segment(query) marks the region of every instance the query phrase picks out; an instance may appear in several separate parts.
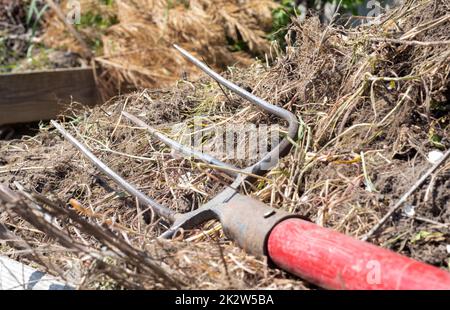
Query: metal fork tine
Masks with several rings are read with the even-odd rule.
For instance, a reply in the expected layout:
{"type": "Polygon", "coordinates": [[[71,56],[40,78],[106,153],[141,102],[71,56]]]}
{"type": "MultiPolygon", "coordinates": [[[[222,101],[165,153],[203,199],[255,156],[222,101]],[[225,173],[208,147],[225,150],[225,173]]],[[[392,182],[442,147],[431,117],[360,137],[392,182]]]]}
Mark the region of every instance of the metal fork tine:
{"type": "Polygon", "coordinates": [[[216,166],[224,168],[224,172],[232,176],[237,176],[237,171],[241,170],[228,164],[221,161],[212,156],[181,144],[159,132],[135,116],[123,110],[121,114],[137,125],[144,128],[155,137],[162,142],[170,147],[174,150],[179,152],[187,156],[192,156],[205,162],[216,166]]]}
{"type": "MultiPolygon", "coordinates": [[[[212,70],[210,68],[181,47],[174,45],[174,48],[178,50],[181,54],[196,66],[220,84],[255,105],[262,109],[287,121],[288,123],[288,131],[287,135],[291,140],[295,140],[298,130],[299,123],[297,117],[289,111],[281,107],[272,104],[256,96],[244,89],[231,82],[212,70]]],[[[286,154],[289,150],[291,146],[291,142],[285,137],[281,142],[262,158],[260,161],[244,170],[255,174],[260,174],[265,172],[274,167],[280,157],[286,154]]]]}
{"type": "Polygon", "coordinates": [[[97,168],[108,176],[122,188],[131,195],[138,199],[141,204],[148,206],[158,215],[167,219],[173,222],[175,218],[175,211],[161,205],[140,191],[133,185],[129,183],[105,164],[91,152],[82,144],[75,138],[70,134],[60,125],[56,122],[52,120],[51,123],[60,133],[63,136],[73,145],[87,157],[97,168]]]}

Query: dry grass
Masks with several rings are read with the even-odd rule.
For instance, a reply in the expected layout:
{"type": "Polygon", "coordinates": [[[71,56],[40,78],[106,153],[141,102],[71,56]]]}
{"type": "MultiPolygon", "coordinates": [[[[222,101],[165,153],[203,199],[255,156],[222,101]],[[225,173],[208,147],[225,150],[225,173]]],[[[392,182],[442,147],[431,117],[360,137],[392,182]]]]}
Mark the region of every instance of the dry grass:
{"type": "MultiPolygon", "coordinates": [[[[97,51],[96,65],[102,69],[101,80],[107,89],[120,89],[125,90],[129,87],[162,87],[171,85],[187,73],[197,76],[198,72],[173,50],[172,44],[181,44],[198,55],[203,56],[206,62],[213,67],[222,69],[235,64],[247,65],[253,61],[250,54],[261,55],[269,51],[269,44],[265,37],[271,29],[272,10],[276,5],[272,0],[218,1],[201,0],[183,1],[152,0],[114,1],[113,5],[98,4],[98,1],[85,0],[81,1],[82,13],[91,12],[109,20],[113,16],[117,17],[118,23],[101,30],[95,27],[82,26],[78,28],[89,42],[102,41],[102,49],[97,51]],[[248,51],[230,52],[230,41],[237,43],[242,42],[247,45],[248,51]]],[[[81,51],[76,41],[68,36],[63,24],[55,17],[50,17],[44,41],[50,46],[77,51],[81,51]]],[[[64,0],[61,7],[65,7],[64,0]]]]}
{"type": "MultiPolygon", "coordinates": [[[[384,16],[379,25],[345,29],[336,26],[322,27],[315,18],[293,24],[286,50],[270,68],[258,63],[246,69],[231,68],[226,73],[227,77],[261,97],[294,112],[302,123],[292,151],[249,193],[267,204],[306,216],[316,223],[358,238],[368,231],[431,164],[425,159],[429,150],[450,148],[448,99],[449,73],[449,6],[441,1],[412,1],[384,16]]],[[[76,269],[79,273],[71,279],[81,287],[112,288],[160,288],[180,286],[190,288],[310,288],[308,284],[266,266],[264,262],[247,255],[224,237],[217,223],[213,221],[184,234],[184,240],[160,243],[154,239],[164,228],[164,223],[155,219],[151,221],[136,203],[96,170],[49,126],[43,126],[38,135],[0,143],[0,181],[19,192],[22,198],[14,204],[2,204],[1,220],[17,235],[27,241],[35,252],[44,253],[59,269],[49,268],[50,272],[66,275],[76,269]],[[45,207],[46,213],[58,218],[59,229],[50,231],[50,226],[37,221],[31,214],[33,203],[45,207]],[[81,248],[74,248],[61,241],[68,237],[81,248]],[[141,265],[144,257],[157,265],[141,265]],[[160,268],[164,270],[162,275],[154,272],[160,268]]],[[[119,117],[122,109],[134,114],[168,134],[174,124],[189,126],[193,116],[202,116],[209,127],[248,122],[260,124],[278,122],[274,118],[256,109],[235,95],[226,93],[207,78],[194,81],[185,78],[169,89],[155,91],[147,89],[113,99],[103,106],[83,112],[69,112],[62,118],[67,128],[114,169],[160,203],[182,212],[198,207],[229,183],[227,176],[186,158],[173,158],[168,149],[119,117]]],[[[449,265],[446,246],[449,242],[449,182],[450,164],[446,163],[407,202],[417,210],[414,218],[398,212],[371,241],[419,260],[445,268],[449,265]]],[[[27,257],[8,245],[0,251],[23,260],[37,263],[41,269],[50,263],[27,257]]],[[[233,165],[246,166],[248,161],[230,161],[233,165]]],[[[177,139],[183,138],[180,132],[172,135],[177,139]]]]}

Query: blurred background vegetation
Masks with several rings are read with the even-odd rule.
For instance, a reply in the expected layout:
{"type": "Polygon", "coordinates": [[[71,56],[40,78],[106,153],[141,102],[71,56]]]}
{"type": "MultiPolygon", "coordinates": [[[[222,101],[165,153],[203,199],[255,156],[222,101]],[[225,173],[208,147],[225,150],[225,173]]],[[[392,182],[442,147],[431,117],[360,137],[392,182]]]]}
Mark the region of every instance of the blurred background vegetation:
{"type": "MultiPolygon", "coordinates": [[[[65,49],[49,41],[48,37],[53,36],[53,32],[62,31],[54,26],[49,32],[49,24],[54,24],[55,20],[50,19],[50,11],[45,0],[0,0],[0,72],[20,71],[73,65],[73,59],[62,59],[66,57],[65,52],[74,52],[71,48],[65,49]],[[47,32],[47,39],[44,38],[47,32]]],[[[263,39],[270,41],[277,41],[282,47],[287,30],[292,18],[303,18],[308,15],[319,15],[323,23],[329,22],[334,11],[338,7],[339,0],[275,0],[271,1],[260,1],[260,6],[268,5],[272,13],[271,28],[258,22],[250,22],[253,31],[263,31],[263,39]]],[[[97,56],[104,52],[104,35],[113,26],[119,23],[116,0],[82,0],[81,22],[75,28],[83,34],[87,42],[97,56]]],[[[226,33],[224,43],[230,52],[246,53],[252,56],[261,56],[265,51],[249,47],[250,42],[243,37],[238,28],[237,35],[233,36],[226,33]]],[[[342,16],[366,14],[369,0],[341,0],[339,12],[342,16]]],[[[166,0],[166,16],[172,10],[180,10],[181,5],[188,11],[191,1],[186,0],[166,0]]],[[[381,0],[381,7],[391,3],[396,0],[381,0]]],[[[66,2],[60,1],[62,8],[66,7],[66,2]]],[[[64,41],[56,36],[54,42],[64,41]]],[[[241,19],[236,21],[244,23],[241,19]]]]}

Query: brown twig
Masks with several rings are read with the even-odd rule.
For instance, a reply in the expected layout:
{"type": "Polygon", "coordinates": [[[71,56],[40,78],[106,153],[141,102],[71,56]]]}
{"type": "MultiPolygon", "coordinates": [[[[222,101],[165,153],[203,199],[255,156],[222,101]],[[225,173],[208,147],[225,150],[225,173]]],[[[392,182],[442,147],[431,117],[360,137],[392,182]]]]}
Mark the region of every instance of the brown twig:
{"type": "Polygon", "coordinates": [[[430,46],[441,45],[450,45],[450,40],[438,41],[426,41],[410,40],[406,40],[387,38],[369,38],[370,41],[377,42],[385,42],[396,43],[406,45],[430,46]]]}
{"type": "Polygon", "coordinates": [[[145,274],[156,276],[166,283],[169,287],[180,288],[185,284],[171,275],[156,261],[145,252],[135,248],[109,231],[98,226],[87,222],[74,211],[63,207],[43,196],[35,193],[22,198],[22,193],[18,193],[11,190],[5,186],[0,186],[0,198],[11,206],[11,210],[20,217],[38,229],[57,240],[63,246],[81,253],[88,254],[101,260],[102,254],[96,251],[92,248],[79,242],[75,242],[65,230],[55,226],[46,219],[46,217],[70,219],[79,230],[94,237],[119,257],[126,258],[127,262],[137,267],[142,269],[145,274]],[[33,205],[38,204],[46,207],[35,208],[33,205]],[[28,198],[33,199],[33,201],[28,201],[28,198]]]}

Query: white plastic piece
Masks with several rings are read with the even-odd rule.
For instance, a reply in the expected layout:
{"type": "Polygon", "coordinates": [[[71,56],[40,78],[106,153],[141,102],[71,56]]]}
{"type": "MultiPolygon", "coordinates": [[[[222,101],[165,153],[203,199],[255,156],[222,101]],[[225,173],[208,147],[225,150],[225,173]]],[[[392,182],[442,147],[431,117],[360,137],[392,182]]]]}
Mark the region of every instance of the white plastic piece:
{"type": "Polygon", "coordinates": [[[415,206],[407,204],[403,209],[403,212],[409,217],[413,217],[415,214],[415,206]]]}
{"type": "Polygon", "coordinates": [[[53,277],[21,263],[4,256],[0,256],[0,290],[73,290],[74,288],[53,277]]]}
{"type": "Polygon", "coordinates": [[[430,163],[434,164],[440,160],[444,155],[444,153],[440,151],[436,150],[434,150],[429,152],[427,158],[430,163]]]}

